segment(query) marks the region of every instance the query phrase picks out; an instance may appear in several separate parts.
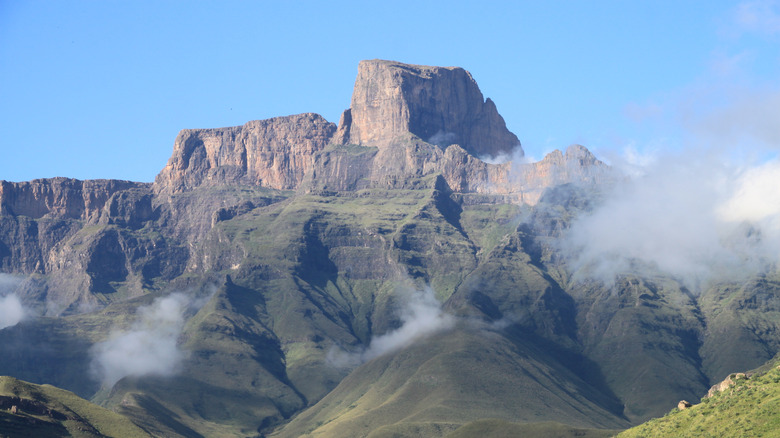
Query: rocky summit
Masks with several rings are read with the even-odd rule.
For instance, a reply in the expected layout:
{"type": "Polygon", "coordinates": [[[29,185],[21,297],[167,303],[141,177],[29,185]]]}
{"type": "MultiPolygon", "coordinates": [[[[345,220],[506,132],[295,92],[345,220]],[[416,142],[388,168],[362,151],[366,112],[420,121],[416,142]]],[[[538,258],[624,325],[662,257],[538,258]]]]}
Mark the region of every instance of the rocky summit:
{"type": "Polygon", "coordinates": [[[97,437],[116,433],[106,426],[121,414],[133,435],[200,437],[204,436],[351,437],[419,436],[456,437],[525,433],[537,436],[605,436],[666,412],[680,400],[696,400],[731,372],[762,366],[780,347],[780,275],[775,268],[753,278],[713,283],[694,293],[678,279],[663,275],[624,275],[604,284],[586,275],[588,267],[572,264],[565,238],[575,219],[588,215],[621,177],[580,144],[554,151],[536,163],[525,160],[518,137],[509,132],[493,101],[484,98],[472,76],[462,68],[409,65],[391,61],[361,61],[350,106],[337,125],[314,113],[284,116],[227,128],[183,130],[175,140],[172,156],[153,183],[58,178],[0,184],[0,370],[17,411],[0,410],[0,436],[33,423],[43,430],[66,434],[74,427],[61,418],[77,418],[97,437]]]}
{"type": "Polygon", "coordinates": [[[407,133],[411,133],[429,143],[445,147],[456,143],[474,156],[495,156],[501,154],[516,153],[522,157],[522,150],[519,139],[508,130],[494,103],[489,98],[485,100],[471,74],[461,68],[430,67],[380,60],[360,61],[350,109],[345,110],[340,122],[336,142],[343,144],[355,144],[381,147],[392,144],[407,133]]]}

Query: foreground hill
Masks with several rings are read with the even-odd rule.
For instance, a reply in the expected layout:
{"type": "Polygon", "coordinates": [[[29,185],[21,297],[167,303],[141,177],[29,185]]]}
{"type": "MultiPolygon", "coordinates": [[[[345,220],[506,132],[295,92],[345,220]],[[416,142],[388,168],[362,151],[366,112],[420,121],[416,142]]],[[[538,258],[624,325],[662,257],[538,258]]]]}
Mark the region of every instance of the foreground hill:
{"type": "Polygon", "coordinates": [[[777,414],[780,410],[780,361],[775,360],[768,363],[766,369],[744,374],[732,375],[719,390],[711,390],[712,396],[702,398],[701,403],[683,410],[675,409],[664,417],[650,421],[619,434],[619,438],[642,437],[648,438],[657,437],[701,437],[724,436],[755,437],[780,437],[780,418],[777,414]]]}
{"type": "Polygon", "coordinates": [[[71,436],[76,437],[148,437],[152,436],[123,416],[93,404],[67,391],[47,385],[36,385],[2,375],[0,379],[0,435],[8,437],[29,437],[33,436],[42,438],[71,436]]]}
{"type": "Polygon", "coordinates": [[[695,293],[677,279],[661,274],[620,276],[611,284],[591,279],[585,267],[571,265],[564,238],[573,221],[597,207],[616,175],[582,146],[574,145],[534,163],[521,163],[522,147],[466,70],[373,60],[360,63],[351,105],[337,126],[312,113],[280,117],[228,128],[185,130],[178,135],[171,158],[153,184],[118,181],[77,181],[64,178],[0,184],[0,265],[5,295],[19,298],[28,316],[0,330],[0,372],[28,381],[57,385],[123,415],[154,436],[374,436],[466,434],[481,426],[502,430],[546,430],[551,435],[586,429],[617,430],[663,414],[681,399],[693,399],[734,370],[755,368],[773,356],[780,346],[780,275],[773,269],[751,279],[707,284],[695,293]],[[490,165],[488,157],[511,152],[516,161],[490,165]]]}

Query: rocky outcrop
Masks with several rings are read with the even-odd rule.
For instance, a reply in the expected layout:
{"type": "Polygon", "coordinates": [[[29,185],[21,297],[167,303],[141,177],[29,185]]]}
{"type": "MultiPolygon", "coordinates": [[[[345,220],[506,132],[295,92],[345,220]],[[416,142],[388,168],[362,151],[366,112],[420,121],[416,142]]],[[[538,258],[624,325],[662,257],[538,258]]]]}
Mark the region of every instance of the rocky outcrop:
{"type": "MultiPolygon", "coordinates": [[[[516,136],[510,132],[490,99],[485,100],[472,76],[462,68],[420,66],[380,60],[360,62],[350,109],[343,114],[338,129],[317,114],[304,114],[251,122],[239,127],[182,131],[176,140],[172,157],[156,179],[155,193],[175,194],[196,188],[229,185],[252,185],[284,190],[296,190],[304,183],[306,190],[347,191],[370,187],[409,188],[414,179],[439,172],[454,192],[501,195],[511,202],[535,204],[546,188],[570,182],[597,182],[607,171],[607,167],[582,146],[572,146],[563,153],[556,150],[539,163],[517,163],[489,164],[478,158],[513,152],[513,157],[522,158],[522,149],[516,136]],[[329,142],[343,147],[325,150],[329,142]]],[[[225,203],[218,208],[233,208],[225,203]]]]}
{"type": "Polygon", "coordinates": [[[237,185],[256,185],[283,190],[296,188],[306,172],[310,170],[314,153],[324,148],[330,141],[337,127],[317,114],[308,113],[257,121],[251,121],[242,126],[213,129],[190,129],[181,131],[175,141],[173,153],[167,165],[156,178],[154,191],[172,193],[181,192],[200,186],[237,185]]]}
{"type": "Polygon", "coordinates": [[[83,181],[74,179],[58,177],[49,179],[38,179],[26,182],[16,182],[0,181],[0,203],[3,213],[18,216],[26,216],[33,219],[38,219],[48,215],[54,217],[84,220],[92,222],[98,219],[105,204],[115,193],[130,189],[142,189],[147,188],[148,184],[116,180],[87,180],[83,181]]]}
{"type": "Polygon", "coordinates": [[[705,398],[711,397],[718,393],[723,391],[735,385],[738,380],[744,380],[749,378],[745,373],[735,373],[730,375],[725,379],[719,383],[711,387],[708,392],[705,398]]]}
{"type": "Polygon", "coordinates": [[[335,147],[316,156],[312,172],[304,179],[305,190],[350,191],[372,187],[395,188],[414,188],[420,177],[440,173],[453,192],[498,196],[505,202],[535,205],[547,188],[569,183],[587,185],[605,182],[612,178],[611,170],[607,165],[597,159],[583,146],[573,144],[563,152],[556,150],[547,155],[543,160],[534,163],[510,162],[495,164],[485,162],[469,153],[458,145],[450,145],[445,150],[414,138],[409,133],[405,138],[399,135],[398,142],[381,148],[353,146],[335,147]]]}
{"type": "Polygon", "coordinates": [[[335,142],[377,146],[382,147],[395,142],[399,136],[410,132],[423,140],[444,147],[453,144],[458,144],[471,154],[478,156],[496,156],[500,154],[514,152],[522,156],[522,150],[518,138],[508,130],[494,103],[489,99],[485,100],[470,73],[459,67],[435,67],[405,64],[381,60],[360,61],[350,108],[342,116],[335,142]]]}

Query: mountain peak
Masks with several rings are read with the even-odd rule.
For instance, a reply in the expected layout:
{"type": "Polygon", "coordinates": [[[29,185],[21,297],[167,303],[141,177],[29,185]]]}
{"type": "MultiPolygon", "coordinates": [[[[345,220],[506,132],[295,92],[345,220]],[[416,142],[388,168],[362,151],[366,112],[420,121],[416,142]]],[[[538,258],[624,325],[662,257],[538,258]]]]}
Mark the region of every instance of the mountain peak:
{"type": "Polygon", "coordinates": [[[494,103],[489,99],[485,100],[479,88],[469,72],[459,67],[441,67],[414,65],[384,60],[360,61],[350,107],[343,114],[336,137],[336,142],[380,146],[391,144],[404,134],[411,133],[430,143],[444,147],[457,143],[474,156],[494,156],[519,150],[522,156],[522,150],[518,138],[508,130],[494,103]]]}

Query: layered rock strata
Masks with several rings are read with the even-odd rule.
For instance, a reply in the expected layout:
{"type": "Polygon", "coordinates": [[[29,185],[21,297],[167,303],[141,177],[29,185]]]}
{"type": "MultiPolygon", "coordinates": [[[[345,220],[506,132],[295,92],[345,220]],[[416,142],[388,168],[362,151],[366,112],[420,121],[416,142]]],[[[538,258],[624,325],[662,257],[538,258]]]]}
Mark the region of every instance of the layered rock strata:
{"type": "Polygon", "coordinates": [[[513,152],[522,157],[522,150],[519,139],[508,130],[494,103],[489,98],[485,100],[471,74],[462,68],[412,65],[382,60],[360,61],[350,108],[343,114],[335,141],[343,144],[347,143],[382,147],[392,143],[408,132],[427,142],[445,147],[451,144],[458,144],[474,156],[494,156],[513,152]]]}
{"type": "Polygon", "coordinates": [[[26,182],[17,182],[0,181],[0,205],[5,212],[15,215],[21,215],[36,219],[49,215],[57,217],[94,221],[98,219],[105,204],[115,193],[129,189],[148,188],[148,184],[116,180],[88,180],[84,181],[68,178],[57,177],[48,179],[38,179],[26,182]]]}
{"type": "Polygon", "coordinates": [[[306,172],[311,169],[313,154],[327,146],[337,127],[317,114],[308,113],[257,121],[251,121],[242,126],[213,129],[190,129],[181,131],[174,144],[174,151],[166,166],[157,177],[155,183],[156,191],[172,193],[181,192],[200,186],[229,184],[234,185],[258,185],[283,190],[296,188],[306,172]]]}

